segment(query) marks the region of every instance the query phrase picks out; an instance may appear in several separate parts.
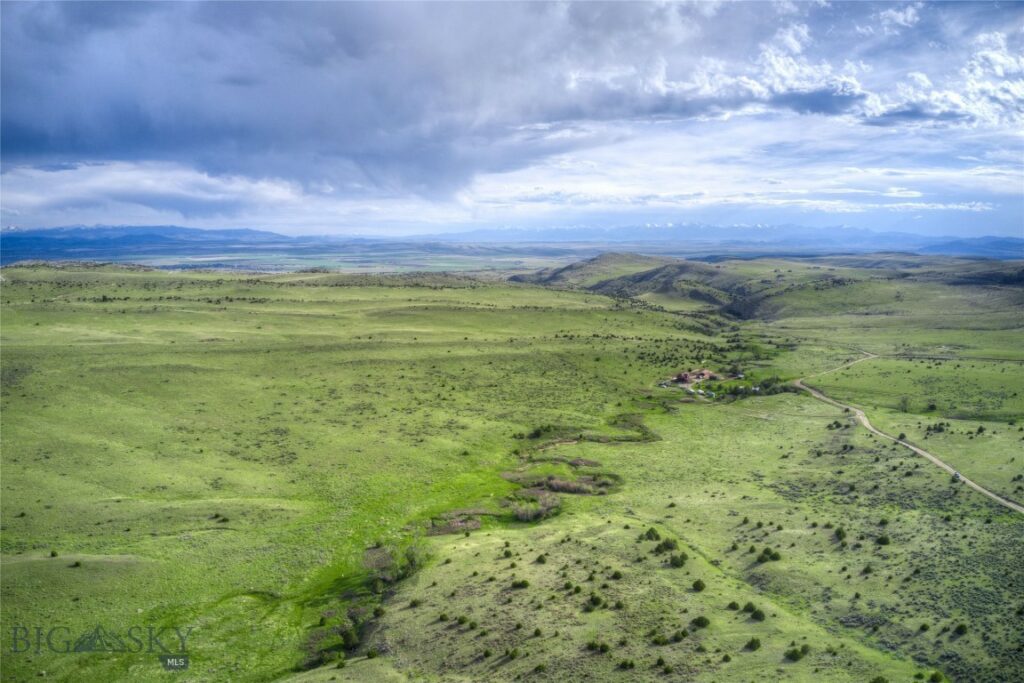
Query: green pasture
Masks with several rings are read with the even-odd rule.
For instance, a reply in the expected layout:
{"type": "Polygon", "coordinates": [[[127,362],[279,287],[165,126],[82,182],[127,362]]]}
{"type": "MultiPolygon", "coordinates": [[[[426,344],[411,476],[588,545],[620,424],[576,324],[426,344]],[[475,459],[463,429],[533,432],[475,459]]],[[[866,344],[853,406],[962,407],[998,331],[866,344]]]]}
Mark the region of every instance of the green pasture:
{"type": "Polygon", "coordinates": [[[77,635],[97,626],[119,633],[135,625],[190,626],[188,673],[167,674],[151,653],[0,651],[3,680],[203,680],[681,680],[908,681],[937,672],[955,681],[1010,680],[1024,676],[1021,539],[1024,519],[960,485],[906,449],[871,436],[839,409],[794,393],[709,401],[657,384],[682,369],[740,367],[753,382],[819,375],[807,381],[836,399],[859,405],[883,431],[900,431],[998,493],[1020,499],[1023,412],[1019,288],[952,283],[946,262],[928,264],[927,276],[891,276],[906,264],[770,260],[733,261],[683,270],[755,311],[749,318],[661,291],[609,297],[586,288],[660,267],[661,260],[606,258],[553,287],[449,275],[235,274],[96,267],[2,269],[0,610],[5,628],[62,626],[77,635]],[[887,355],[832,372],[865,351],[887,355]],[[765,614],[762,621],[741,609],[749,602],[765,614]],[[661,540],[637,539],[651,527],[661,540]]]}

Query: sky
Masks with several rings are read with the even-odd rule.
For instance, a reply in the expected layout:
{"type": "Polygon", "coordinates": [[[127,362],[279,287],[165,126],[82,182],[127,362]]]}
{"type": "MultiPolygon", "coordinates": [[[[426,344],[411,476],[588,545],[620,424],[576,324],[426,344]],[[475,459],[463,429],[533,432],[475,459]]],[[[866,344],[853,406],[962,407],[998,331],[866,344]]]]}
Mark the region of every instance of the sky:
{"type": "Polygon", "coordinates": [[[162,225],[258,228],[289,234],[403,235],[507,228],[766,225],[847,226],[928,234],[1024,236],[1024,3],[841,3],[837,2],[523,3],[26,3],[4,0],[0,28],[0,222],[3,226],[162,225]]]}

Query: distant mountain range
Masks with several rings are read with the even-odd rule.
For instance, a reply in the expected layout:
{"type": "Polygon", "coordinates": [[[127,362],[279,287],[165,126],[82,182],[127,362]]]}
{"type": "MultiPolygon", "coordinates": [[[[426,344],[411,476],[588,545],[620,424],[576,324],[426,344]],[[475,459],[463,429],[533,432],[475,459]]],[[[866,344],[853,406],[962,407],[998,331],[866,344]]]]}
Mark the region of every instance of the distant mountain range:
{"type": "Polygon", "coordinates": [[[1004,259],[1024,259],[1024,239],[992,236],[972,238],[938,237],[850,228],[810,228],[799,226],[732,227],[685,225],[663,228],[492,230],[397,238],[339,236],[288,236],[252,229],[200,229],[171,226],[76,226],[48,229],[8,229],[0,232],[0,263],[7,264],[22,260],[105,260],[120,261],[242,252],[311,257],[320,254],[402,251],[412,248],[426,253],[551,255],[602,252],[602,245],[613,245],[615,250],[659,255],[692,257],[782,255],[795,256],[834,253],[862,253],[880,251],[1004,259]]]}
{"type": "Polygon", "coordinates": [[[904,251],[917,253],[998,258],[1024,258],[1024,239],[1010,237],[988,236],[973,238],[949,236],[931,236],[899,232],[878,232],[866,229],[840,226],[821,228],[792,225],[758,226],[720,226],[697,224],[687,224],[678,226],[595,229],[578,229],[560,228],[529,230],[483,230],[430,236],[433,240],[454,242],[603,243],[660,244],[684,246],[689,251],[700,248],[712,251],[737,252],[747,251],[804,253],[887,251],[904,251]]]}

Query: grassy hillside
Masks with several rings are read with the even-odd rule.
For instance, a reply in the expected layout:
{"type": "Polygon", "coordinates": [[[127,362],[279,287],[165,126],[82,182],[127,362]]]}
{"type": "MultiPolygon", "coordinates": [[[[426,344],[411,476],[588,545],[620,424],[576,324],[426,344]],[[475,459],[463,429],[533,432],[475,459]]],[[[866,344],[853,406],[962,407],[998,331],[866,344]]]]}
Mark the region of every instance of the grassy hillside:
{"type": "Polygon", "coordinates": [[[552,287],[579,287],[584,288],[593,287],[605,281],[613,280],[660,267],[666,264],[675,263],[676,259],[649,256],[627,253],[605,253],[593,258],[577,262],[561,267],[541,270],[535,273],[511,276],[512,281],[546,285],[552,287]]]}
{"type": "MultiPolygon", "coordinates": [[[[895,315],[912,308],[915,315],[924,307],[945,313],[947,303],[973,314],[973,307],[980,304],[993,314],[1002,315],[1021,306],[1024,265],[1020,263],[883,254],[866,256],[828,257],[794,260],[769,259],[731,260],[713,263],[688,261],[670,264],[590,285],[590,290],[609,295],[649,299],[673,310],[673,301],[682,303],[685,311],[696,301],[742,319],[776,319],[806,316],[865,315],[895,315]]],[[[956,324],[951,317],[945,324],[956,324]]]]}
{"type": "MultiPolygon", "coordinates": [[[[5,625],[65,625],[75,636],[99,625],[121,634],[134,625],[191,627],[189,678],[199,680],[751,680],[768,673],[779,680],[895,681],[937,675],[956,680],[1010,680],[1024,676],[1022,581],[1017,549],[1024,518],[957,484],[910,452],[871,436],[840,410],[793,392],[731,400],[724,381],[714,402],[657,383],[689,367],[743,368],[745,386],[821,373],[869,351],[887,356],[808,380],[948,458],[967,475],[1009,496],[1020,486],[1017,425],[1024,424],[1020,346],[1021,294],[1015,284],[955,284],[949,271],[892,279],[871,268],[776,260],[664,265],[616,256],[569,271],[555,288],[442,275],[365,276],[307,273],[253,276],[111,268],[9,268],[2,270],[2,512],[0,608],[5,625]],[[680,291],[663,267],[729,299],[671,308],[647,297],[680,291]],[[838,299],[826,273],[879,291],[838,299]],[[725,308],[756,295],[764,317],[741,320],[725,308]],[[925,429],[939,419],[957,425],[939,434],[925,429]],[[652,279],[671,283],[668,292],[639,286],[652,279]],[[637,288],[603,292],[609,279],[637,288]]],[[[158,680],[167,676],[152,654],[126,652],[56,653],[43,650],[0,656],[3,680],[158,680]]]]}

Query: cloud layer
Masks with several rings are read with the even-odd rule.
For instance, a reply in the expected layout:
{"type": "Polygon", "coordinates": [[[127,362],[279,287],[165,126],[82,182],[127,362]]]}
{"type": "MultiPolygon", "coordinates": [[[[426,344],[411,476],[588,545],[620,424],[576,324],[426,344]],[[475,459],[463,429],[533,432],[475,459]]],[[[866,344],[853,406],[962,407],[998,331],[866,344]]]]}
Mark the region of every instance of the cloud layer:
{"type": "Polygon", "coordinates": [[[343,3],[7,3],[2,4],[3,223],[22,225],[149,222],[265,227],[294,232],[433,232],[483,226],[631,224],[654,221],[843,223],[967,234],[1020,234],[1024,209],[1024,54],[1024,7],[992,4],[588,3],[373,4],[343,3]]]}

